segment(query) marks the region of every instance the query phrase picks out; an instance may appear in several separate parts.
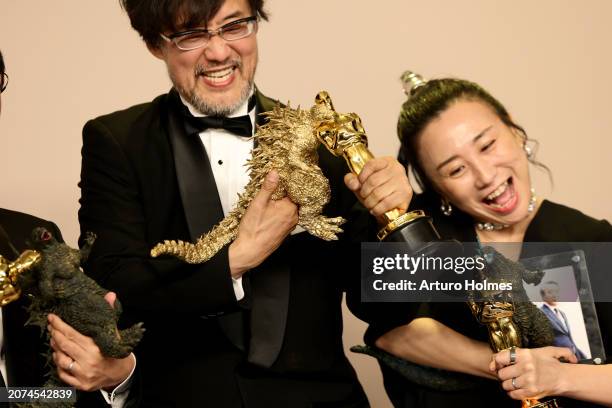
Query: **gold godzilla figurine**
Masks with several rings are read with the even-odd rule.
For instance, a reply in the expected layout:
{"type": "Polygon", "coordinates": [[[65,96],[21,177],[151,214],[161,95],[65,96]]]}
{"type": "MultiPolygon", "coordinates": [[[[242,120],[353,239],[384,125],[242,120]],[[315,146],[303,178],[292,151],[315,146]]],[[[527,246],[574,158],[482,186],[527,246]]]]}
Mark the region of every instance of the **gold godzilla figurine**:
{"type": "MultiPolygon", "coordinates": [[[[260,189],[265,177],[273,168],[279,173],[279,185],[271,198],[278,199],[288,196],[298,207],[298,224],[311,234],[325,240],[337,240],[337,233],[343,232],[340,227],[345,221],[342,217],[328,218],[321,214],[331,195],[329,182],[319,168],[317,149],[320,143],[315,132],[322,122],[330,123],[338,120],[338,115],[325,104],[318,101],[310,110],[294,109],[277,105],[272,111],[264,113],[269,121],[258,128],[255,137],[258,146],[253,149],[251,158],[247,163],[250,179],[233,210],[217,225],[210,231],[202,235],[195,244],[182,241],[165,241],[155,246],[151,251],[151,256],[172,255],[188,263],[194,264],[206,262],[223,247],[236,238],[239,224],[250,203],[260,189]]],[[[338,122],[337,127],[350,126],[350,123],[338,122]]]]}

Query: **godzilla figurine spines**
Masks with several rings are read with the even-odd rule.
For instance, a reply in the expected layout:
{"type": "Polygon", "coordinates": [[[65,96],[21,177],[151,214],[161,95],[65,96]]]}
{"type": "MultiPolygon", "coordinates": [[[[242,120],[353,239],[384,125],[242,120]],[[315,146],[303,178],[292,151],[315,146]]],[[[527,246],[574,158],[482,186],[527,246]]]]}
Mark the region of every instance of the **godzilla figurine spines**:
{"type": "Polygon", "coordinates": [[[246,163],[249,173],[249,181],[235,207],[226,218],[209,232],[203,235],[193,244],[181,241],[165,241],[155,246],[151,252],[151,256],[170,255],[189,263],[204,263],[236,237],[240,221],[249,205],[261,188],[266,175],[273,169],[279,173],[279,186],[272,195],[272,199],[277,200],[287,196],[299,207],[298,224],[311,234],[325,240],[336,240],[342,231],[340,227],[345,221],[342,217],[329,218],[321,214],[331,195],[329,183],[319,167],[317,150],[319,142],[314,129],[324,120],[328,121],[330,127],[335,124],[339,130],[348,124],[339,120],[340,116],[319,105],[315,105],[310,109],[283,107],[278,103],[271,111],[262,114],[268,119],[266,124],[258,127],[254,138],[258,144],[252,151],[252,156],[246,163]]]}

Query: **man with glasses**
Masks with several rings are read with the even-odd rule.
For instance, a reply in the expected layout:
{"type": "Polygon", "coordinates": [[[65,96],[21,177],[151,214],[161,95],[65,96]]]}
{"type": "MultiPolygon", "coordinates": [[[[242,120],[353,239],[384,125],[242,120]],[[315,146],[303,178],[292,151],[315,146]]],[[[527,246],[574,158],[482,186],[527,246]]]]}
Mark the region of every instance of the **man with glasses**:
{"type": "MultiPolygon", "coordinates": [[[[257,62],[257,27],[267,17],[261,0],[121,0],[133,27],[139,32],[151,53],[165,63],[174,88],[151,102],[94,119],[85,125],[83,133],[80,224],[82,233],[93,230],[98,236],[85,272],[120,295],[129,322],[144,321],[147,332],[137,351],[141,376],[143,404],[148,407],[363,407],[369,404],[343,351],[341,301],[347,274],[359,274],[359,251],[343,256],[348,240],[362,238],[373,220],[343,183],[345,164],[320,148],[320,166],[332,184],[332,200],[325,213],[349,218],[340,242],[325,242],[305,233],[296,233],[297,207],[287,198],[276,201],[270,199],[279,177],[272,171],[240,222],[237,239],[202,265],[189,265],[172,258],[150,258],[149,251],[155,244],[167,239],[193,240],[208,231],[228,213],[248,179],[244,165],[253,146],[254,124],[262,124],[263,117],[256,114],[273,109],[275,102],[261,94],[253,85],[257,62]]],[[[369,162],[361,180],[349,176],[346,181],[373,214],[380,215],[394,207],[407,208],[411,193],[404,169],[393,159],[380,159],[369,162]]]]}
{"type": "MultiPolygon", "coordinates": [[[[58,375],[68,385],[81,390],[90,391],[104,388],[110,391],[103,391],[104,399],[100,393],[79,393],[77,407],[108,407],[112,399],[112,408],[124,408],[135,407],[136,393],[128,400],[129,377],[134,368],[135,360],[133,355],[120,359],[108,358],[101,355],[100,351],[91,338],[81,334],[65,323],[58,316],[52,316],[49,320],[49,329],[52,334],[53,359],[58,369],[58,375]]],[[[38,327],[25,326],[28,316],[26,309],[29,301],[22,297],[0,308],[0,387],[41,387],[45,383],[49,368],[46,359],[48,345],[43,341],[38,327]]],[[[10,260],[16,259],[19,253],[28,248],[26,241],[35,227],[43,227],[50,231],[58,240],[62,240],[61,232],[54,223],[20,212],[0,208],[0,255],[10,260]]],[[[0,94],[6,90],[8,82],[3,55],[0,51],[0,94]]],[[[116,295],[110,292],[106,298],[112,306],[116,295]]],[[[0,401],[0,407],[8,407],[7,403],[0,401]]],[[[0,95],[0,113],[2,99],[0,95]]]]}

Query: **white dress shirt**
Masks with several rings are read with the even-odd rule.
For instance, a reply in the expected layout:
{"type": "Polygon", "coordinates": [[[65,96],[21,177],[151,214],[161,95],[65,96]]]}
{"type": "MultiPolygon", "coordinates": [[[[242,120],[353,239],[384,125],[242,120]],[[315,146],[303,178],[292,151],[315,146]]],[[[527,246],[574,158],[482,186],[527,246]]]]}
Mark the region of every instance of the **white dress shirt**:
{"type": "MultiPolygon", "coordinates": [[[[224,129],[211,129],[198,133],[207,154],[213,173],[224,215],[225,216],[233,209],[238,199],[238,194],[243,192],[249,180],[249,176],[246,167],[247,160],[251,157],[251,151],[254,145],[253,139],[235,135],[224,129]]],[[[243,116],[248,114],[254,129],[255,125],[255,108],[248,113],[248,99],[229,117],[243,116]]],[[[243,299],[245,294],[242,284],[242,278],[233,279],[233,288],[237,300],[243,299]]],[[[181,96],[181,100],[195,118],[205,116],[198,111],[181,96]]]]}
{"type": "Polygon", "coordinates": [[[134,366],[128,377],[124,381],[118,385],[110,392],[104,390],[100,390],[104,398],[109,405],[113,408],[123,408],[124,405],[129,395],[132,379],[136,366],[136,358],[133,352],[130,356],[134,359],[134,366]]]}

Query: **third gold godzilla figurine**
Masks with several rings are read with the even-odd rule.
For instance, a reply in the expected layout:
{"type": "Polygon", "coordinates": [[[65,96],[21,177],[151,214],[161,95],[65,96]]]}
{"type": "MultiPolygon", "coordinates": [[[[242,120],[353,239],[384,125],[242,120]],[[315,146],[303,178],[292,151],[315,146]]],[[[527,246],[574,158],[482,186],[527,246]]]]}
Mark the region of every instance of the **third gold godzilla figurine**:
{"type": "Polygon", "coordinates": [[[223,220],[210,231],[202,235],[195,244],[182,241],[166,241],[155,246],[151,251],[151,256],[171,255],[189,263],[202,263],[208,260],[224,246],[233,241],[236,237],[240,221],[250,203],[260,189],[266,175],[273,169],[279,173],[279,185],[272,198],[279,199],[287,196],[299,206],[298,224],[311,234],[325,240],[336,240],[338,233],[342,232],[340,225],[346,221],[341,217],[329,218],[321,215],[323,208],[329,201],[331,192],[329,184],[318,165],[317,149],[320,144],[315,131],[321,123],[340,128],[346,126],[348,131],[352,131],[351,124],[341,121],[333,122],[339,118],[324,104],[318,103],[308,110],[294,109],[278,105],[270,112],[264,113],[269,119],[268,123],[258,128],[255,137],[257,144],[247,165],[250,172],[250,180],[235,207],[223,220]]]}

